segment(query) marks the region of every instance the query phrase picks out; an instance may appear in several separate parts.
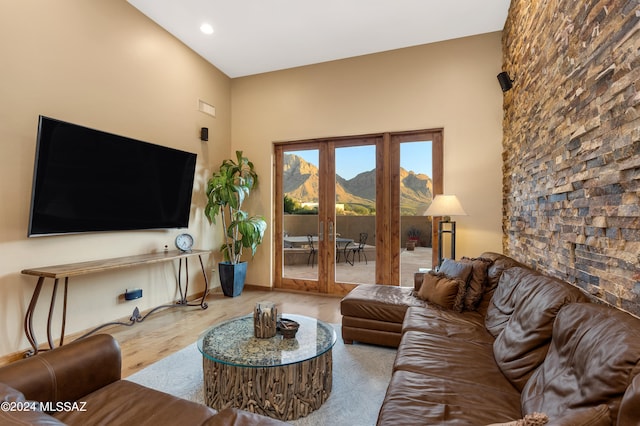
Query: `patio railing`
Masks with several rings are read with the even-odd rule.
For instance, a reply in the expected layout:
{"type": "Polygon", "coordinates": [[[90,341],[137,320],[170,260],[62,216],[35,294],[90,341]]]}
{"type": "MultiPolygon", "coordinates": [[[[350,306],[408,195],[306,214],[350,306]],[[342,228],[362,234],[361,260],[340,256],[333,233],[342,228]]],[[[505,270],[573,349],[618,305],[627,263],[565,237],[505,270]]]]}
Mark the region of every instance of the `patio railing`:
{"type": "MultiPolygon", "coordinates": [[[[375,216],[354,216],[336,215],[336,231],[341,237],[350,238],[355,241],[359,241],[359,233],[364,232],[368,233],[367,245],[375,245],[375,216]]],[[[408,238],[408,232],[410,228],[414,228],[420,231],[419,246],[426,247],[432,247],[431,234],[431,218],[423,216],[401,216],[401,237],[400,246],[404,247],[408,238]]],[[[287,235],[317,235],[318,231],[318,215],[284,215],[283,229],[287,235]]]]}

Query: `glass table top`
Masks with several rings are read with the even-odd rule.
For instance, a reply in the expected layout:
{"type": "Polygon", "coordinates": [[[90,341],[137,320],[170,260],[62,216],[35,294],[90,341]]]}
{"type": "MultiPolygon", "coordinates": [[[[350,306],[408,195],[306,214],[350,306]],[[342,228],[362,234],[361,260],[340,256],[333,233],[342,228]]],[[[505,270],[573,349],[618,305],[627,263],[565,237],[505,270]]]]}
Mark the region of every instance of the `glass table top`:
{"type": "Polygon", "coordinates": [[[287,365],[305,361],[319,356],[332,348],[336,341],[336,333],[332,326],[317,319],[299,315],[289,314],[283,314],[282,318],[293,320],[301,324],[295,338],[285,339],[278,333],[273,338],[255,338],[254,333],[254,325],[253,314],[241,317],[236,318],[214,325],[200,335],[197,344],[199,350],[204,356],[213,361],[243,367],[271,367],[287,365]]]}

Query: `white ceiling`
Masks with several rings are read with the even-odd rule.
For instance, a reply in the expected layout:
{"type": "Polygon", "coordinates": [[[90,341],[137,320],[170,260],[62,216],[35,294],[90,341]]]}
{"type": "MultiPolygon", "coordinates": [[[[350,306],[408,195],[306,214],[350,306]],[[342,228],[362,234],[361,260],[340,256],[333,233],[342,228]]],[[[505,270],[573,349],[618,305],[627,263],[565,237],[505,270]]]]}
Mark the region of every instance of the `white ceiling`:
{"type": "Polygon", "coordinates": [[[502,30],[511,0],[245,0],[128,0],[128,2],[229,76],[233,78],[390,50],[502,30]],[[214,27],[214,34],[204,35],[199,28],[205,22],[214,27]]]}

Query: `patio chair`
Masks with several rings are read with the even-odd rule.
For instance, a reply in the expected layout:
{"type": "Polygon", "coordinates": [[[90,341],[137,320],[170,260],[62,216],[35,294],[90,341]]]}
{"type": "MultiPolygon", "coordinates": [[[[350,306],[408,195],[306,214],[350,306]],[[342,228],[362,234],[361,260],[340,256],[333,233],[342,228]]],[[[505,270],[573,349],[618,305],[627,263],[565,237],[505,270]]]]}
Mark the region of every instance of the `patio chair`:
{"type": "Polygon", "coordinates": [[[310,235],[307,235],[309,252],[309,253],[307,265],[308,263],[308,266],[311,261],[311,266],[313,267],[315,263],[315,259],[317,254],[317,249],[316,249],[314,244],[312,235],[308,234],[310,235]]]}
{"type": "Polygon", "coordinates": [[[368,237],[368,233],[359,233],[359,241],[357,246],[351,243],[347,243],[344,249],[344,253],[345,261],[353,266],[355,261],[355,256],[357,252],[358,255],[358,261],[361,262],[361,256],[364,256],[365,260],[365,264],[368,264],[365,249],[366,242],[368,237]],[[351,254],[351,261],[349,258],[349,254],[351,254]]]}
{"type": "Polygon", "coordinates": [[[338,245],[337,241],[335,245],[336,263],[339,263],[340,259],[339,243],[338,245]]]}

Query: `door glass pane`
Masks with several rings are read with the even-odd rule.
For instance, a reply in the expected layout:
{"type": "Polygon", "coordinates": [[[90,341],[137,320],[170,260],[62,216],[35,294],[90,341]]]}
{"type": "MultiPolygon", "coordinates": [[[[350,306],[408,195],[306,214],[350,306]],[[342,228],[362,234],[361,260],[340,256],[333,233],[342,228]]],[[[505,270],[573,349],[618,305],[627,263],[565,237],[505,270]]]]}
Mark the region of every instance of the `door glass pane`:
{"type": "Polygon", "coordinates": [[[283,277],[317,280],[318,276],[318,234],[319,168],[319,150],[288,151],[284,153],[283,170],[283,192],[284,196],[283,205],[283,239],[282,243],[283,257],[283,277]]]}
{"type": "Polygon", "coordinates": [[[432,148],[432,141],[417,141],[400,143],[400,216],[401,220],[400,229],[400,285],[412,287],[414,283],[414,273],[423,268],[431,268],[432,258],[432,235],[431,218],[423,215],[431,203],[433,197],[432,148]]]}
{"type": "Polygon", "coordinates": [[[375,284],[375,269],[376,253],[375,249],[376,191],[376,164],[375,145],[335,148],[335,190],[336,198],[335,202],[336,216],[336,260],[335,281],[343,283],[375,284]]]}

